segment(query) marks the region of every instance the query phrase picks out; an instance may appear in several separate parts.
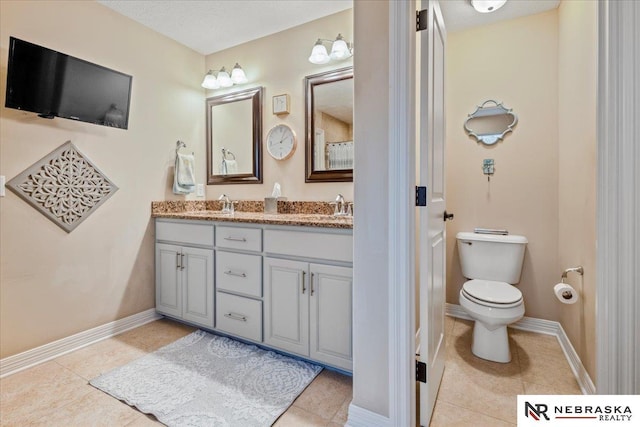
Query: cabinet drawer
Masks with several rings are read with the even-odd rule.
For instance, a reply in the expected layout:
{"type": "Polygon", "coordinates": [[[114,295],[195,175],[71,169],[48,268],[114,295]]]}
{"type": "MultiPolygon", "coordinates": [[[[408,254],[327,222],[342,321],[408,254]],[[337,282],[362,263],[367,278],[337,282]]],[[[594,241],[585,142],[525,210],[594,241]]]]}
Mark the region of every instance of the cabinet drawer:
{"type": "Polygon", "coordinates": [[[340,261],[353,262],[353,238],[351,234],[339,234],[316,232],[295,231],[285,230],[276,230],[266,229],[264,239],[264,251],[270,253],[340,261]]]}
{"type": "Polygon", "coordinates": [[[258,228],[228,227],[223,226],[216,226],[216,246],[222,248],[238,249],[258,252],[262,250],[262,230],[258,228]]]}
{"type": "Polygon", "coordinates": [[[156,240],[176,242],[183,244],[192,244],[208,246],[212,246],[214,239],[214,228],[212,224],[203,224],[181,223],[166,222],[156,221],[156,240]]]}
{"type": "Polygon", "coordinates": [[[216,285],[218,290],[226,290],[231,292],[244,294],[257,297],[262,297],[262,259],[261,255],[242,254],[222,251],[216,251],[216,285]]]}
{"type": "Polygon", "coordinates": [[[248,298],[217,292],[216,313],[216,329],[230,334],[260,342],[262,341],[262,302],[248,298]]]}

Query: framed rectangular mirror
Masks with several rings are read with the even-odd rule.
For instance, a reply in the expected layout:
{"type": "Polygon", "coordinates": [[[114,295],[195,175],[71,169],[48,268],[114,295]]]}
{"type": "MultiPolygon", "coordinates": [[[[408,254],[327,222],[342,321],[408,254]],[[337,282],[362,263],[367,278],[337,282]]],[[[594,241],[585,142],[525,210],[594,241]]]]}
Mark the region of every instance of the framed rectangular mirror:
{"type": "Polygon", "coordinates": [[[261,151],[263,87],[259,87],[208,98],[206,102],[207,162],[207,184],[245,184],[262,183],[262,155],[261,151]]]}
{"type": "Polygon", "coordinates": [[[353,129],[353,67],[344,68],[305,77],[305,111],[306,133],[305,156],[306,154],[305,182],[346,182],[353,181],[353,156],[354,152],[353,129]]]}

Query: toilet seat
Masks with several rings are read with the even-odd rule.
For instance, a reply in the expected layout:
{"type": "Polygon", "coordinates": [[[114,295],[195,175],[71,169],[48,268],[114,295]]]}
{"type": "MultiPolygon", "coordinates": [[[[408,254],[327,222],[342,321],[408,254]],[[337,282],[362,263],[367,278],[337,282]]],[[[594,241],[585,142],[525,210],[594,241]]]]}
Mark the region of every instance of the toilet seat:
{"type": "Polygon", "coordinates": [[[523,303],[522,293],[515,287],[505,282],[481,280],[475,279],[465,282],[462,289],[462,293],[470,300],[481,305],[497,308],[508,308],[515,307],[523,303]]]}

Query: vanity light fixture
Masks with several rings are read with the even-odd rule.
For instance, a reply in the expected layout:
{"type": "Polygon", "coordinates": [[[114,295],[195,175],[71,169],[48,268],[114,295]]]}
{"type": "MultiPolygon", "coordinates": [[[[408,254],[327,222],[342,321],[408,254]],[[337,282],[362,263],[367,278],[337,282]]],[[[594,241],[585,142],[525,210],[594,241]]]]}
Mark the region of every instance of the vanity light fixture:
{"type": "Polygon", "coordinates": [[[242,84],[247,83],[248,80],[241,66],[237,62],[229,75],[224,66],[218,71],[209,70],[204,79],[201,86],[207,89],[215,89],[231,87],[235,84],[242,84]]]}
{"type": "Polygon", "coordinates": [[[353,43],[346,42],[341,34],[338,34],[335,40],[322,39],[318,38],[313,48],[310,56],[308,59],[311,63],[320,65],[321,64],[325,64],[333,60],[343,60],[353,56],[353,43]],[[331,43],[331,50],[330,54],[328,53],[324,43],[331,43]]]}
{"type": "Polygon", "coordinates": [[[471,0],[471,4],[476,11],[482,13],[488,13],[496,11],[500,8],[505,4],[507,0],[471,0]]]}

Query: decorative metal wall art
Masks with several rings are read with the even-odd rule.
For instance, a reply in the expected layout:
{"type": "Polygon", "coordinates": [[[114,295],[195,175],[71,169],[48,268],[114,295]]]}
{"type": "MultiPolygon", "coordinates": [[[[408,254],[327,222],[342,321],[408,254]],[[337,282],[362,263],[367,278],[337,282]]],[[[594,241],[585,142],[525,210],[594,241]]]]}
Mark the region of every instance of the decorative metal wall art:
{"type": "Polygon", "coordinates": [[[8,188],[68,233],[74,229],[119,189],[113,182],[112,182],[85,156],[69,140],[66,143],[38,161],[7,183],[8,188]]]}

